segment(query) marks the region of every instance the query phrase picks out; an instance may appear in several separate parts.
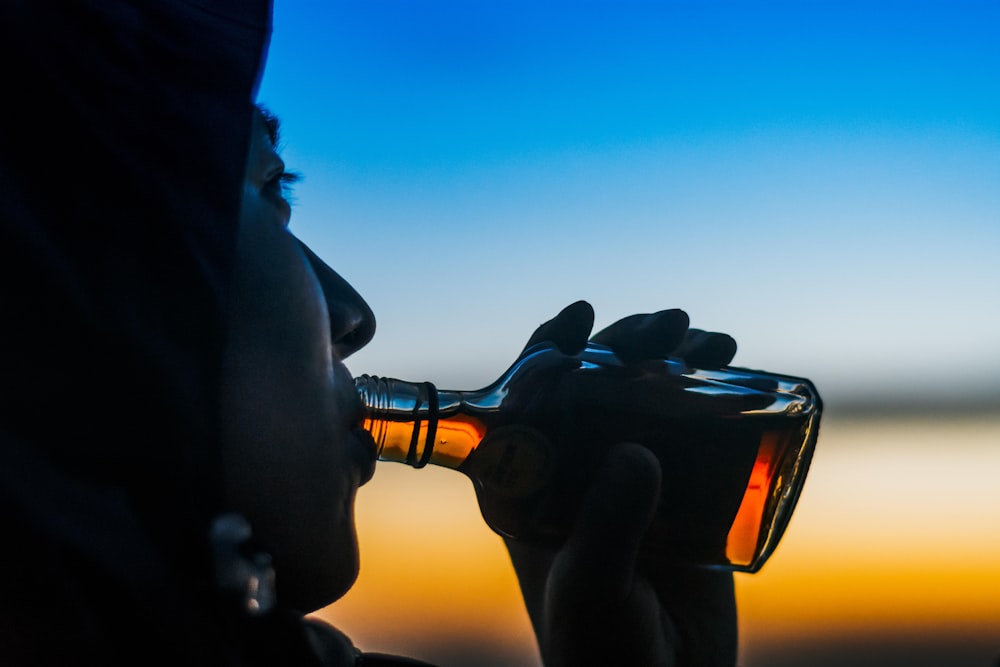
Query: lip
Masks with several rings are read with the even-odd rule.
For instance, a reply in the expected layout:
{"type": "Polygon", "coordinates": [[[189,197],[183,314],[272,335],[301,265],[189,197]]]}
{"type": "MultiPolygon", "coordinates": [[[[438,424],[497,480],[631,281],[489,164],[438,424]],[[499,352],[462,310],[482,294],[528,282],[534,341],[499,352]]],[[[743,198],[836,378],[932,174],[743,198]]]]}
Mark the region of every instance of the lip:
{"type": "Polygon", "coordinates": [[[349,411],[353,418],[349,422],[354,446],[353,457],[358,466],[360,477],[359,486],[363,485],[369,481],[374,474],[376,463],[378,459],[378,447],[372,435],[364,426],[365,413],[360,396],[355,390],[354,381],[348,376],[349,382],[345,382],[343,386],[349,386],[348,399],[352,405],[349,411]]]}
{"type": "Polygon", "coordinates": [[[357,444],[357,459],[360,471],[360,479],[359,486],[368,482],[374,474],[377,460],[377,447],[373,437],[368,431],[358,424],[350,430],[357,444]]]}

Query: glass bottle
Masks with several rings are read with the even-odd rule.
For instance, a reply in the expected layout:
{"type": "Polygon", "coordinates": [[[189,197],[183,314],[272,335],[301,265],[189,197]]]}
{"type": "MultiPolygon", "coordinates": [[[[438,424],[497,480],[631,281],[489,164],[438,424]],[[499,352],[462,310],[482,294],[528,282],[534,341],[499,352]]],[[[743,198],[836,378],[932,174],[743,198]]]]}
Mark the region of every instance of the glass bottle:
{"type": "Polygon", "coordinates": [[[712,370],[690,368],[677,358],[623,364],[609,348],[591,343],[577,356],[567,356],[548,342],[530,347],[495,383],[476,391],[440,391],[432,384],[362,375],[355,381],[365,409],[365,428],[373,434],[381,460],[402,462],[418,468],[430,464],[458,470],[472,479],[484,519],[493,530],[506,537],[558,544],[567,535],[589,477],[611,444],[624,441],[639,442],[653,451],[662,465],[663,481],[658,510],[643,542],[643,557],[751,572],[758,571],[780,540],[797,501],[815,447],[822,405],[814,385],[805,379],[731,367],[712,370]]]}

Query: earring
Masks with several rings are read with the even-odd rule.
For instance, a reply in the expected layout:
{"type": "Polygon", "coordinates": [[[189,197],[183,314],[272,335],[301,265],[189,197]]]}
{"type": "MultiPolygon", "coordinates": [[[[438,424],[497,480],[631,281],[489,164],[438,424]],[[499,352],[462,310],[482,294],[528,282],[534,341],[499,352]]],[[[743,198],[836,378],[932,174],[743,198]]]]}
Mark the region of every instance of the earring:
{"type": "Polygon", "coordinates": [[[236,597],[247,614],[253,616],[265,614],[273,608],[275,603],[275,573],[270,555],[263,552],[246,552],[252,533],[250,525],[242,515],[234,513],[219,515],[212,523],[210,530],[210,540],[213,550],[216,584],[219,589],[236,597]]]}

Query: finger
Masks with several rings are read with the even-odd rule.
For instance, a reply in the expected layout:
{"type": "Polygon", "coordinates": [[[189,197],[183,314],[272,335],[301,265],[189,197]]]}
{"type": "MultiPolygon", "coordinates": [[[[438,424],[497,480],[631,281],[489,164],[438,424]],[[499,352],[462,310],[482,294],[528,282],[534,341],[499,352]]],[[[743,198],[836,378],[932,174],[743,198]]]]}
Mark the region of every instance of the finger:
{"type": "Polygon", "coordinates": [[[733,577],[732,573],[693,566],[677,566],[665,568],[658,561],[643,571],[651,580],[674,625],[677,635],[678,665],[735,665],[738,649],[737,614],[733,577]]]}
{"type": "Polygon", "coordinates": [[[673,352],[674,355],[682,358],[691,366],[702,368],[714,368],[726,365],[731,362],[737,350],[737,343],[732,337],[725,333],[709,332],[694,328],[690,328],[682,341],[673,352]]]}
{"type": "Polygon", "coordinates": [[[305,634],[309,646],[322,665],[353,664],[357,661],[359,653],[348,638],[337,629],[323,622],[313,618],[304,618],[303,622],[305,634]]]}
{"type": "Polygon", "coordinates": [[[593,326],[594,318],[593,308],[588,302],[581,300],[569,305],[553,318],[539,326],[530,338],[524,349],[544,341],[549,341],[555,344],[562,353],[569,355],[574,355],[579,353],[584,349],[593,326]]]}
{"type": "Polygon", "coordinates": [[[627,362],[644,359],[664,358],[670,355],[683,340],[689,324],[688,315],[681,309],[669,309],[650,314],[638,314],[621,319],[594,335],[592,341],[612,348],[618,357],[627,362]]]}
{"type": "Polygon", "coordinates": [[[598,471],[581,507],[572,533],[559,556],[565,568],[561,572],[565,582],[573,582],[580,588],[608,602],[619,601],[631,591],[636,563],[643,536],[654,514],[659,496],[661,473],[658,461],[647,448],[628,442],[614,447],[598,471]]]}

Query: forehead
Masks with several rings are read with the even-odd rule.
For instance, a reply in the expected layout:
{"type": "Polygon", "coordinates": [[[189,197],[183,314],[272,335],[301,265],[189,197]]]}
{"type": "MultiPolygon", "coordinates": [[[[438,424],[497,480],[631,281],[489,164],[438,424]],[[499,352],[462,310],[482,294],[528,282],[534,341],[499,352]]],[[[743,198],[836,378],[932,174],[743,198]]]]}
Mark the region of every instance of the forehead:
{"type": "Polygon", "coordinates": [[[255,111],[251,128],[251,152],[256,152],[269,147],[273,148],[273,143],[271,139],[271,135],[263,118],[260,113],[255,111]]]}
{"type": "Polygon", "coordinates": [[[254,114],[253,129],[255,137],[259,137],[262,133],[265,135],[272,147],[277,147],[279,140],[280,123],[277,117],[265,109],[259,106],[254,106],[254,114]]]}
{"type": "Polygon", "coordinates": [[[271,162],[279,160],[276,150],[276,137],[275,132],[261,113],[255,111],[251,131],[248,170],[253,170],[267,165],[271,162]]]}

